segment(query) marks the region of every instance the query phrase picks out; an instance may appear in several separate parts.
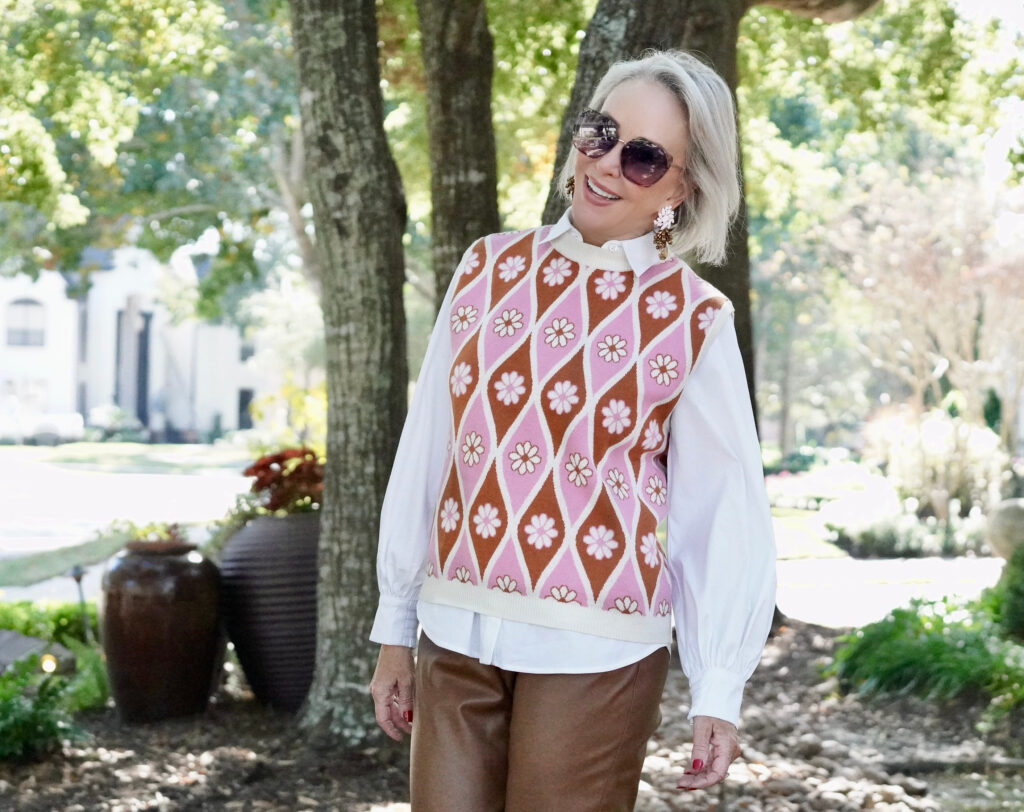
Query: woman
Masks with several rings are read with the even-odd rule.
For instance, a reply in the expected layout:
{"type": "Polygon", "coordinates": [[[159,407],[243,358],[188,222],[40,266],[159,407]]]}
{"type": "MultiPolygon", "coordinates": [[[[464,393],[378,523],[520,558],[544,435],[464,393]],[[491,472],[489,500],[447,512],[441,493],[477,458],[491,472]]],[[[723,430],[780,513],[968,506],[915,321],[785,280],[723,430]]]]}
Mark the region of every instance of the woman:
{"type": "Polygon", "coordinates": [[[571,206],[556,225],[483,237],[465,253],[449,289],[428,347],[384,503],[378,569],[382,597],[371,638],[382,646],[371,688],[378,723],[392,739],[412,733],[412,809],[427,810],[628,810],[635,802],[647,741],[657,727],[674,614],[681,660],[692,690],[693,759],[678,788],[701,789],[721,781],[739,750],[736,727],[744,684],[759,660],[774,606],[774,547],[758,447],[729,302],[667,249],[721,263],[739,199],[734,114],[728,86],[709,68],[688,54],[667,52],[612,66],[574,125],[574,151],[561,174],[571,206]],[[668,543],[660,544],[655,530],[665,521],[668,543]],[[423,629],[414,666],[416,621],[423,629]]]}

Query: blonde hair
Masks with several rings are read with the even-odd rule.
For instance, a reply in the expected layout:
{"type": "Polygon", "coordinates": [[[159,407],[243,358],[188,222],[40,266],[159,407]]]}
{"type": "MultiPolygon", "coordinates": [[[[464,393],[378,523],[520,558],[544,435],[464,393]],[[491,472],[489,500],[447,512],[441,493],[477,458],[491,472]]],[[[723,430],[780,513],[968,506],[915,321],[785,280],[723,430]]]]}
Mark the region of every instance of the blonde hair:
{"type": "MultiPolygon", "coordinates": [[[[692,252],[699,262],[720,265],[725,261],[729,227],[739,208],[740,198],[735,111],[732,95],[725,81],[709,66],[691,54],[681,51],[647,51],[640,59],[617,62],[610,67],[598,85],[589,103],[590,108],[600,110],[610,93],[623,82],[646,79],[660,83],[679,100],[687,120],[689,133],[685,158],[684,175],[688,179],[690,191],[677,209],[676,224],[672,229],[671,249],[676,253],[692,252]]],[[[572,149],[559,174],[559,189],[567,201],[566,181],[575,174],[576,150],[572,149]]]]}

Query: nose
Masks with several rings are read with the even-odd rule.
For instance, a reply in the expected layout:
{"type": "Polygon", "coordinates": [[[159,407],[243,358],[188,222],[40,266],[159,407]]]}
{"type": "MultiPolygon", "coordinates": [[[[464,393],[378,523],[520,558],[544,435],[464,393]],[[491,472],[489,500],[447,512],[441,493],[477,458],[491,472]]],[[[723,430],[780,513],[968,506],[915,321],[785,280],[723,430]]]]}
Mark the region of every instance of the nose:
{"type": "Polygon", "coordinates": [[[621,164],[621,152],[623,145],[620,140],[611,150],[596,160],[596,167],[602,173],[609,176],[616,177],[620,174],[621,164]]]}

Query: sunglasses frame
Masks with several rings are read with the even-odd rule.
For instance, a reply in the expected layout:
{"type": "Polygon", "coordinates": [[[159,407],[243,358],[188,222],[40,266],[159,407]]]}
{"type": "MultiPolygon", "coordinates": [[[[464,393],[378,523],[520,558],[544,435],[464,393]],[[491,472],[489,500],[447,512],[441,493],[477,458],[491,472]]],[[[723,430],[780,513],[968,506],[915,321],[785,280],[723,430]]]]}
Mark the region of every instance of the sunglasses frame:
{"type": "MultiPolygon", "coordinates": [[[[600,158],[612,150],[617,142],[624,144],[620,157],[620,169],[623,175],[628,181],[644,188],[652,186],[662,179],[672,167],[681,168],[682,164],[676,163],[668,152],[658,144],[642,137],[634,138],[627,142],[619,137],[619,125],[612,117],[602,112],[587,108],[579,113],[572,129],[572,145],[581,153],[590,158],[600,158]],[[660,156],[664,162],[664,169],[655,177],[643,183],[630,175],[637,173],[629,167],[649,165],[651,161],[645,161],[636,154],[637,149],[660,156]],[[607,147],[585,149],[580,145],[586,140],[599,140],[597,139],[585,139],[579,134],[585,117],[592,117],[588,125],[606,131],[599,138],[607,147]]],[[[651,170],[656,171],[657,167],[651,170]]]]}

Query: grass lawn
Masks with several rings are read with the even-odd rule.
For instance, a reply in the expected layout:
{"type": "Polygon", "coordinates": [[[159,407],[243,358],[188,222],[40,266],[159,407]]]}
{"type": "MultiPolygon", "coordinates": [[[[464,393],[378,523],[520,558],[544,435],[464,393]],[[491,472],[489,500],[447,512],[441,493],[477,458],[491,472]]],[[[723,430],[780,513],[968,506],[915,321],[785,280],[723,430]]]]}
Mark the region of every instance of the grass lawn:
{"type": "Polygon", "coordinates": [[[772,514],[778,555],[778,559],[831,558],[848,557],[847,553],[827,540],[824,536],[816,517],[817,513],[813,511],[788,508],[772,508],[772,514]]]}
{"type": "Polygon", "coordinates": [[[98,563],[108,558],[119,550],[129,538],[127,533],[117,533],[102,536],[80,544],[47,551],[9,558],[0,559],[0,587],[11,587],[28,586],[53,577],[67,574],[73,565],[78,564],[87,566],[98,563]]]}
{"type": "Polygon", "coordinates": [[[92,443],[82,442],[67,444],[45,449],[33,449],[40,452],[38,460],[63,467],[112,473],[165,473],[188,474],[210,469],[228,469],[239,474],[255,457],[249,449],[229,445],[116,443],[92,443]]]}

